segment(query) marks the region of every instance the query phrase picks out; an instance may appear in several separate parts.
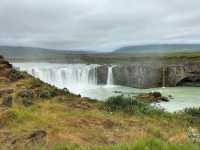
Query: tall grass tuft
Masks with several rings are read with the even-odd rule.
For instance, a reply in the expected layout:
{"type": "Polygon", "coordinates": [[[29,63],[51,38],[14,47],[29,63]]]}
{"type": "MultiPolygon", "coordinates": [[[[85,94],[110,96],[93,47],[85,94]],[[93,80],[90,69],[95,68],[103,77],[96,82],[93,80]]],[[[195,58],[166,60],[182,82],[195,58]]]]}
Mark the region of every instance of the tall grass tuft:
{"type": "Polygon", "coordinates": [[[122,111],[127,113],[140,114],[151,114],[151,115],[155,114],[159,114],[159,115],[164,112],[163,110],[156,108],[147,103],[141,102],[143,101],[136,100],[130,97],[118,96],[114,97],[112,97],[108,98],[104,105],[105,105],[105,110],[110,111],[122,111]]]}
{"type": "Polygon", "coordinates": [[[191,124],[192,123],[200,124],[200,108],[186,108],[184,111],[183,115],[185,115],[191,124]]]}

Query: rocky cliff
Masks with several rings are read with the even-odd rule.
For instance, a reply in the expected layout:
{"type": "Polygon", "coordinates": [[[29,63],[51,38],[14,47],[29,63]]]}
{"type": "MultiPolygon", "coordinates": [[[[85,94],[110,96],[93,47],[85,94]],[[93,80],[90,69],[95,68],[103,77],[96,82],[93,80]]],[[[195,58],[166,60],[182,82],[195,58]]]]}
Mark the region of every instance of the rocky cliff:
{"type": "MultiPolygon", "coordinates": [[[[172,87],[180,85],[187,85],[194,86],[199,85],[200,79],[200,64],[198,63],[193,63],[191,64],[179,64],[173,65],[167,64],[169,65],[148,64],[144,64],[116,65],[113,68],[113,76],[114,84],[116,85],[120,85],[132,87],[137,88],[149,88],[167,86],[172,87]]],[[[98,83],[101,84],[105,84],[107,79],[107,77],[108,67],[105,65],[98,68],[97,69],[98,83]]]]}

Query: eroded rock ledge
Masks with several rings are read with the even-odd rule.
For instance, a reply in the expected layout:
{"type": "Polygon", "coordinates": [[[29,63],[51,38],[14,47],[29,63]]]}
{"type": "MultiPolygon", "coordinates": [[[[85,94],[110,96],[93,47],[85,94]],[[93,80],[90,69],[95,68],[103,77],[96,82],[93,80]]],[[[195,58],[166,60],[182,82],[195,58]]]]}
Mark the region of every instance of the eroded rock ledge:
{"type": "MultiPolygon", "coordinates": [[[[200,86],[200,64],[198,63],[196,64],[189,64],[167,65],[159,65],[145,64],[115,65],[113,68],[113,76],[114,84],[119,85],[127,86],[137,88],[146,88],[161,87],[165,86],[172,87],[180,85],[200,86]]],[[[108,66],[107,65],[103,65],[103,66],[97,68],[98,84],[105,84],[107,79],[108,70],[108,66]]]]}

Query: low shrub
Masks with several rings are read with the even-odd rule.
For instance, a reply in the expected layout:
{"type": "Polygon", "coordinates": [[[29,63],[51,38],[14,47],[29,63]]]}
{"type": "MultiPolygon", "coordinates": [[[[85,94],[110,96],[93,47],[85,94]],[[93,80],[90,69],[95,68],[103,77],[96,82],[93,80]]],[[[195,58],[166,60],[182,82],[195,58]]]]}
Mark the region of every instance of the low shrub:
{"type": "Polygon", "coordinates": [[[33,89],[36,88],[40,87],[45,84],[39,79],[37,78],[31,78],[29,82],[30,89],[31,88],[33,89]]]}
{"type": "Polygon", "coordinates": [[[196,117],[200,118],[200,108],[186,108],[184,111],[186,114],[196,117]]]}
{"type": "Polygon", "coordinates": [[[186,108],[183,113],[184,117],[186,117],[189,122],[192,123],[200,124],[200,108],[186,108]]]}
{"type": "Polygon", "coordinates": [[[105,110],[110,111],[122,111],[128,113],[134,113],[151,114],[159,114],[159,116],[162,111],[163,113],[163,110],[156,108],[147,103],[142,102],[134,99],[130,97],[118,96],[114,97],[112,97],[108,98],[104,105],[105,105],[105,110]]]}

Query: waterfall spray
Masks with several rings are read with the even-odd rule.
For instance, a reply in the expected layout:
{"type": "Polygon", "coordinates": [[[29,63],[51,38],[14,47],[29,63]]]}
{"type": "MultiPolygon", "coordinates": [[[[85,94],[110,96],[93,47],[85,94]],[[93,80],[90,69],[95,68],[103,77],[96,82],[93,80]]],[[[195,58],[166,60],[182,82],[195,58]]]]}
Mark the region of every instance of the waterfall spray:
{"type": "Polygon", "coordinates": [[[85,87],[90,87],[96,85],[97,85],[97,77],[96,68],[99,66],[94,64],[89,65],[83,64],[57,64],[41,63],[37,63],[31,64],[33,63],[27,63],[26,65],[20,64],[20,69],[24,71],[26,71],[30,74],[42,80],[43,81],[56,86],[60,88],[68,88],[74,92],[78,91],[78,89],[85,89],[85,87]]]}
{"type": "Polygon", "coordinates": [[[108,69],[107,81],[107,85],[113,85],[114,84],[113,79],[113,66],[109,66],[108,69]]]}

